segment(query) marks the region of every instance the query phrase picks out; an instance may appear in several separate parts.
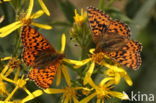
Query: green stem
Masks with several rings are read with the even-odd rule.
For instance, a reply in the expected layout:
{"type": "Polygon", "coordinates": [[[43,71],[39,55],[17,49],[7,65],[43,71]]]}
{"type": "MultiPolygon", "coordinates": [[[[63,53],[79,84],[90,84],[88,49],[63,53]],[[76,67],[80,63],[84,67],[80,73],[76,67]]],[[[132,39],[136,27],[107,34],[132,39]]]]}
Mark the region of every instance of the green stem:
{"type": "Polygon", "coordinates": [[[103,10],[105,6],[105,0],[99,0],[98,7],[99,9],[103,10]]]}
{"type": "Polygon", "coordinates": [[[13,53],[13,57],[16,57],[18,52],[18,50],[20,46],[20,38],[19,34],[20,36],[20,31],[18,31],[16,35],[16,44],[14,45],[16,45],[15,49],[13,53]]]}
{"type": "Polygon", "coordinates": [[[110,8],[113,4],[115,1],[116,0],[110,0],[106,7],[104,8],[106,9],[110,8]]]}

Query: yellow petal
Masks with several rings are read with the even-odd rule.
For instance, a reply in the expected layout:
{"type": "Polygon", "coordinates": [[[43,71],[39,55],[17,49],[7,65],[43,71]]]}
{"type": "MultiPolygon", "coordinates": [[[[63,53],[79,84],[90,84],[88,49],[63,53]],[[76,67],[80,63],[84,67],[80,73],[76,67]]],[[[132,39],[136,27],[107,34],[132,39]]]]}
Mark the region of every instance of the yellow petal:
{"type": "Polygon", "coordinates": [[[38,10],[37,12],[33,14],[30,18],[32,19],[36,19],[43,15],[44,14],[43,10],[38,10]]]}
{"type": "MultiPolygon", "coordinates": [[[[2,101],[0,101],[0,103],[16,103],[13,101],[14,102],[10,102],[6,101],[8,102],[2,101]]],[[[1,3],[1,2],[0,1],[0,3],[1,3]]]]}
{"type": "Polygon", "coordinates": [[[0,3],[11,1],[12,0],[0,0],[0,3]]]}
{"type": "Polygon", "coordinates": [[[68,96],[64,97],[64,102],[62,103],[70,103],[69,100],[70,100],[68,96]]]}
{"type": "Polygon", "coordinates": [[[14,89],[5,100],[5,101],[9,101],[15,93],[17,91],[18,87],[17,85],[14,89]]]}
{"type": "Polygon", "coordinates": [[[125,77],[124,75],[124,78],[126,82],[130,87],[131,85],[132,87],[133,83],[131,79],[127,74],[125,77]]]}
{"type": "Polygon", "coordinates": [[[79,15],[77,11],[77,9],[74,10],[75,16],[78,16],[79,15]]]}
{"type": "Polygon", "coordinates": [[[92,54],[94,54],[95,48],[93,48],[88,51],[92,54]]]}
{"type": "Polygon", "coordinates": [[[91,78],[91,76],[93,72],[95,66],[95,62],[92,62],[85,76],[83,83],[85,86],[88,82],[88,78],[91,78]]]}
{"type": "Polygon", "coordinates": [[[43,91],[41,90],[37,90],[32,93],[34,95],[29,95],[23,99],[22,98],[22,102],[26,102],[31,100],[43,94],[43,91]]]}
{"type": "Polygon", "coordinates": [[[28,95],[32,95],[32,93],[25,87],[23,88],[28,95]]]}
{"type": "Polygon", "coordinates": [[[16,22],[10,24],[1,28],[0,29],[0,34],[3,30],[4,32],[7,31],[12,28],[15,27],[15,26],[20,24],[21,22],[20,21],[16,21],[16,22]]]}
{"type": "Polygon", "coordinates": [[[3,61],[12,59],[12,57],[10,56],[2,58],[0,60],[3,61]]]}
{"type": "Polygon", "coordinates": [[[98,98],[96,103],[101,103],[101,99],[98,98]]]}
{"type": "Polygon", "coordinates": [[[9,67],[8,63],[3,69],[1,73],[1,75],[4,75],[9,68],[9,67]]]}
{"type": "Polygon", "coordinates": [[[59,52],[64,53],[65,48],[66,44],[66,38],[65,34],[62,34],[61,41],[61,51],[59,52]]]}
{"type": "Polygon", "coordinates": [[[86,64],[90,61],[91,61],[91,58],[86,59],[81,61],[73,60],[64,58],[63,61],[64,61],[70,64],[74,64],[76,67],[80,67],[86,64]]]}
{"type": "Polygon", "coordinates": [[[25,17],[26,19],[30,18],[30,14],[31,15],[34,4],[34,0],[30,0],[29,6],[27,10],[27,13],[25,17]]]}
{"type": "Polygon", "coordinates": [[[64,93],[66,91],[63,89],[57,89],[47,88],[49,89],[45,89],[44,92],[48,94],[53,94],[64,93]]]}
{"type": "Polygon", "coordinates": [[[73,97],[73,99],[74,103],[79,103],[79,102],[76,97],[73,97]]]}
{"type": "Polygon", "coordinates": [[[71,83],[70,76],[66,67],[63,65],[62,68],[61,68],[64,75],[66,81],[69,87],[71,86],[71,83]]]}
{"type": "Polygon", "coordinates": [[[16,84],[16,81],[14,81],[8,78],[1,74],[0,77],[4,80],[11,83],[16,84]]]}
{"type": "Polygon", "coordinates": [[[43,1],[44,0],[38,0],[44,12],[49,16],[50,16],[50,13],[43,1]]]}
{"type": "Polygon", "coordinates": [[[5,37],[6,36],[20,27],[21,27],[22,24],[18,25],[14,26],[16,27],[10,29],[10,30],[7,31],[2,33],[1,35],[0,33],[0,37],[5,37]]]}
{"type": "Polygon", "coordinates": [[[62,74],[61,73],[61,67],[60,69],[61,65],[57,70],[56,79],[56,86],[59,86],[61,81],[62,74]]]}
{"type": "Polygon", "coordinates": [[[94,93],[90,95],[81,100],[80,103],[87,103],[96,96],[96,93],[94,93]]]}
{"type": "Polygon", "coordinates": [[[16,21],[18,22],[15,22],[6,26],[2,28],[0,28],[0,36],[1,38],[6,36],[10,34],[12,32],[18,28],[22,25],[20,22],[21,21],[16,21]]]}
{"type": "Polygon", "coordinates": [[[53,28],[49,25],[36,23],[34,22],[31,23],[31,24],[40,28],[42,28],[48,30],[52,29],[53,28]]]}
{"type": "Polygon", "coordinates": [[[88,79],[87,79],[89,84],[91,84],[89,85],[95,89],[98,89],[99,88],[89,76],[88,79]]]}
{"type": "Polygon", "coordinates": [[[99,85],[101,86],[106,85],[107,82],[111,80],[115,80],[114,79],[113,77],[107,77],[103,79],[102,79],[99,85]]]}
{"type": "Polygon", "coordinates": [[[121,79],[121,77],[119,73],[115,73],[115,83],[116,85],[119,84],[119,83],[121,79]]]}

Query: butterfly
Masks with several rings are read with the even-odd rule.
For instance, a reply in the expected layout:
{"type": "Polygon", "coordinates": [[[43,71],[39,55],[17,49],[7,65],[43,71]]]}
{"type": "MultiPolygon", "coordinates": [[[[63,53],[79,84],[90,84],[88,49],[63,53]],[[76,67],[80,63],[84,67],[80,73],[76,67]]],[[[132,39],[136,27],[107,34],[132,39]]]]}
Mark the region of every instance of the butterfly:
{"type": "Polygon", "coordinates": [[[28,77],[36,83],[39,87],[44,88],[44,89],[49,88],[52,83],[58,67],[59,67],[60,63],[64,56],[64,54],[62,54],[58,53],[48,41],[43,35],[33,28],[29,26],[24,26],[22,30],[21,37],[22,42],[23,46],[23,53],[22,58],[23,56],[23,61],[25,62],[27,66],[29,66],[33,68],[28,74],[28,77]]]}
{"type": "Polygon", "coordinates": [[[142,50],[142,46],[140,43],[130,39],[131,33],[129,27],[128,28],[127,24],[123,23],[118,20],[113,20],[110,16],[99,10],[93,7],[88,7],[87,10],[88,16],[88,20],[92,31],[92,35],[93,41],[96,45],[95,53],[102,52],[106,54],[108,56],[114,61],[129,68],[136,69],[138,69],[140,66],[142,61],[141,58],[140,53],[142,50]]]}

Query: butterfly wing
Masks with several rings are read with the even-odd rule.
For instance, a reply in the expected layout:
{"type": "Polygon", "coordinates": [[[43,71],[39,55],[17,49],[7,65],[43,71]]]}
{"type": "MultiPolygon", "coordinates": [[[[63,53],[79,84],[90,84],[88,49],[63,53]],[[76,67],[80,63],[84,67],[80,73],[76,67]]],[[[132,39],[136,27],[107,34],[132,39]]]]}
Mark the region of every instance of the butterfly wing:
{"type": "Polygon", "coordinates": [[[129,39],[126,38],[122,36],[117,34],[118,33],[108,32],[104,32],[103,37],[101,37],[101,39],[97,42],[96,46],[95,53],[102,52],[108,52],[117,51],[121,49],[121,47],[125,46],[129,40],[129,39]]]}
{"type": "Polygon", "coordinates": [[[112,20],[111,19],[110,24],[107,31],[108,32],[116,33],[116,34],[127,38],[131,38],[130,37],[131,34],[130,29],[127,24],[120,22],[122,21],[116,20],[112,20]]]}
{"type": "Polygon", "coordinates": [[[55,50],[44,36],[40,33],[34,29],[29,26],[24,26],[22,30],[21,38],[22,42],[22,43],[25,49],[26,48],[36,50],[41,50],[42,51],[48,49],[53,53],[56,52],[55,50]]]}
{"type": "Polygon", "coordinates": [[[93,7],[88,7],[87,11],[88,13],[88,18],[91,29],[93,33],[92,37],[94,42],[97,43],[100,38],[101,38],[102,34],[103,30],[104,32],[106,28],[107,30],[107,28],[110,24],[111,19],[108,15],[97,9],[93,7]]]}
{"type": "Polygon", "coordinates": [[[96,45],[96,48],[95,53],[102,52],[106,53],[109,57],[111,57],[114,61],[131,68],[136,69],[141,65],[141,59],[140,54],[142,46],[139,43],[132,40],[130,40],[130,35],[131,33],[129,27],[125,24],[117,20],[113,20],[107,15],[101,11],[95,8],[91,7],[90,7],[87,9],[88,13],[88,17],[89,21],[93,34],[93,39],[96,45]]]}
{"type": "Polygon", "coordinates": [[[34,69],[31,70],[28,76],[31,80],[34,80],[36,84],[43,88],[46,88],[50,86],[50,84],[52,84],[53,79],[58,66],[56,65],[60,64],[60,60],[64,57],[64,55],[57,53],[53,47],[51,45],[44,37],[43,35],[38,32],[34,29],[29,26],[24,26],[22,32],[21,37],[24,48],[23,55],[23,59],[25,63],[29,66],[33,67],[34,69]]]}
{"type": "Polygon", "coordinates": [[[42,88],[47,89],[45,88],[49,88],[53,81],[54,77],[56,73],[56,71],[59,65],[59,63],[58,63],[54,65],[51,65],[48,67],[44,69],[40,69],[36,68],[33,69],[29,72],[28,77],[36,83],[36,85],[37,85],[42,88]]]}
{"type": "Polygon", "coordinates": [[[48,40],[44,38],[44,36],[40,33],[38,32],[34,29],[29,26],[24,26],[22,32],[21,37],[22,43],[24,47],[23,54],[23,59],[25,63],[29,66],[35,67],[36,69],[35,65],[36,65],[37,58],[41,57],[43,53],[47,53],[46,54],[48,53],[49,55],[52,54],[56,54],[56,51],[55,50],[48,41],[48,40]]]}
{"type": "Polygon", "coordinates": [[[25,64],[26,62],[26,65],[33,67],[34,67],[35,64],[35,60],[37,59],[35,59],[38,53],[39,52],[31,49],[24,48],[23,51],[22,57],[24,62],[25,64]]]}
{"type": "Polygon", "coordinates": [[[139,43],[132,40],[131,39],[128,43],[119,50],[117,51],[107,52],[105,53],[115,61],[118,62],[118,63],[130,68],[134,69],[138,69],[140,67],[142,60],[141,62],[141,58],[140,53],[142,49],[142,45],[139,43]]]}

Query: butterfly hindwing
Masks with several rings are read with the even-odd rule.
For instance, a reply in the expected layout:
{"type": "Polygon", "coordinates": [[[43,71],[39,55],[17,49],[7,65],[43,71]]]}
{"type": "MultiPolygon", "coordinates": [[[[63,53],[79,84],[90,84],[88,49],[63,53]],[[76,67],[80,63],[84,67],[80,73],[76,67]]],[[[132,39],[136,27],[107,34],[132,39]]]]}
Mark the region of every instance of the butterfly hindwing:
{"type": "Polygon", "coordinates": [[[28,75],[28,76],[31,80],[35,81],[36,84],[40,87],[45,88],[43,89],[49,88],[52,83],[56,73],[57,67],[58,69],[59,64],[54,64],[56,65],[50,65],[49,67],[42,69],[35,68],[30,71],[28,75]]]}
{"type": "Polygon", "coordinates": [[[141,60],[140,52],[142,48],[141,44],[132,40],[131,39],[128,43],[119,50],[117,51],[108,52],[105,54],[107,54],[115,61],[123,65],[133,69],[138,69],[140,66],[142,61],[141,60]]]}

